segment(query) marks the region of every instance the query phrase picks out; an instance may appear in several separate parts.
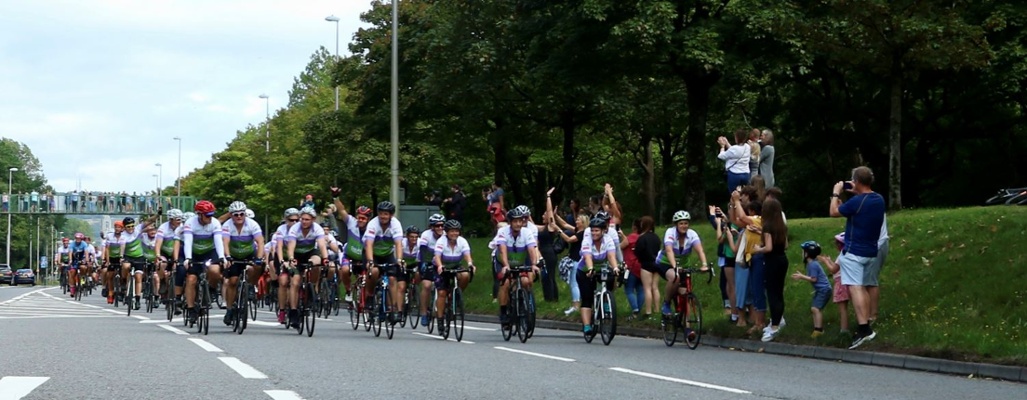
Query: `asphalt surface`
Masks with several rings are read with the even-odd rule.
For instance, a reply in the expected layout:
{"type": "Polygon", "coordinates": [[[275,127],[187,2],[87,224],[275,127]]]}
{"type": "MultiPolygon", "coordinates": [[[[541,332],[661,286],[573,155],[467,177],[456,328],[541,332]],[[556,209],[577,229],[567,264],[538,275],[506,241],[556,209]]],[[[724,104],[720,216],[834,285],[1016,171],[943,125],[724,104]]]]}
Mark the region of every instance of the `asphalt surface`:
{"type": "Polygon", "coordinates": [[[495,324],[468,323],[462,344],[427,334],[424,328],[397,327],[393,341],[351,328],[344,309],[339,316],[318,320],[313,338],[279,326],[271,313],[262,311],[241,336],[222,323],[223,311],[213,310],[210,333],[205,336],[183,326],[181,318],[166,322],[163,309],[126,316],[124,307],[114,309],[95,293],[78,302],[62,296],[58,288],[14,288],[0,287],[0,399],[153,399],[176,398],[258,399],[413,398],[601,398],[652,399],[681,398],[725,399],[748,398],[806,399],[837,397],[901,399],[1027,398],[1027,385],[905,370],[700,347],[697,351],[677,346],[668,349],[661,341],[618,336],[610,346],[603,346],[598,337],[589,345],[575,332],[539,329],[527,343],[503,340],[495,324]]]}

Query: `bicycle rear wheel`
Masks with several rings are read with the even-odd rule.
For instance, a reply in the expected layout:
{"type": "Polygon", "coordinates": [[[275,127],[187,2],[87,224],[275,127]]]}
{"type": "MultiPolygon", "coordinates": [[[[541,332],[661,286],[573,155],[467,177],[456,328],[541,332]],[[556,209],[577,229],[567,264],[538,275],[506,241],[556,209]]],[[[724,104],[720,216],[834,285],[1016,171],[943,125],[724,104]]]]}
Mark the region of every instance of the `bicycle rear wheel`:
{"type": "Polygon", "coordinates": [[[521,343],[525,343],[529,337],[529,307],[527,293],[525,289],[521,288],[516,291],[515,299],[516,315],[516,322],[517,336],[521,343]]]}
{"type": "Polygon", "coordinates": [[[686,306],[687,314],[685,318],[686,333],[683,339],[689,348],[693,350],[697,348],[700,343],[702,334],[702,308],[699,299],[693,293],[689,293],[687,297],[687,302],[686,306]]]}
{"type": "Polygon", "coordinates": [[[81,301],[82,295],[83,287],[76,282],[75,297],[76,301],[81,301]]]}
{"type": "Polygon", "coordinates": [[[362,288],[358,288],[352,292],[357,296],[354,300],[347,305],[352,329],[355,330],[359,327],[362,314],[361,304],[362,296],[362,288]]]}
{"type": "Polygon", "coordinates": [[[462,341],[464,329],[464,307],[462,297],[462,293],[457,285],[452,289],[453,305],[453,326],[455,337],[458,342],[462,341]]]}
{"type": "Polygon", "coordinates": [[[134,276],[130,275],[128,280],[128,284],[124,302],[127,306],[127,316],[131,316],[132,312],[134,308],[135,282],[134,276]]]}
{"type": "Polygon", "coordinates": [[[211,296],[212,296],[209,285],[205,278],[201,283],[202,290],[202,294],[200,313],[200,318],[202,322],[202,333],[206,336],[209,332],[210,320],[209,320],[212,301],[211,296]]]}
{"type": "Polygon", "coordinates": [[[175,299],[173,281],[173,274],[169,272],[166,277],[164,284],[167,289],[167,295],[166,293],[165,303],[166,315],[169,322],[173,321],[174,317],[175,307],[175,299]]]}
{"type": "Polygon", "coordinates": [[[317,315],[326,319],[330,316],[330,292],[328,283],[326,278],[322,277],[318,285],[319,289],[319,293],[317,295],[317,315]]]}
{"type": "Polygon", "coordinates": [[[601,304],[596,307],[599,307],[599,331],[604,345],[609,345],[612,341],[616,333],[615,305],[613,300],[613,293],[606,291],[602,293],[601,299],[601,304]]]}
{"type": "Polygon", "coordinates": [[[144,283],[143,294],[146,299],[146,313],[152,313],[154,308],[153,295],[153,289],[152,291],[153,283],[153,277],[148,275],[144,283]]]}
{"type": "Polygon", "coordinates": [[[536,316],[535,299],[532,291],[527,291],[528,307],[528,328],[527,337],[531,338],[533,335],[536,323],[536,316]]]}
{"type": "Polygon", "coordinates": [[[257,315],[257,311],[259,307],[259,301],[256,295],[256,288],[252,285],[248,285],[248,292],[247,296],[250,300],[248,303],[249,314],[252,321],[256,321],[257,315]]]}
{"type": "Polygon", "coordinates": [[[339,291],[339,285],[337,281],[333,280],[329,285],[330,295],[331,300],[330,305],[331,305],[330,310],[334,316],[338,316],[340,309],[342,296],[340,296],[339,291]]]}
{"type": "Polygon", "coordinates": [[[387,311],[392,302],[391,296],[389,292],[386,290],[384,291],[385,307],[387,317],[385,321],[385,328],[388,340],[390,340],[393,338],[395,327],[396,321],[393,320],[392,317],[397,312],[388,313],[387,311]]]}
{"type": "Polygon", "coordinates": [[[237,290],[236,309],[234,317],[237,328],[237,334],[242,334],[248,325],[249,304],[248,299],[248,292],[250,288],[244,277],[240,277],[237,290]]]}
{"type": "MultiPolygon", "coordinates": [[[[309,309],[309,302],[308,306],[304,308],[301,312],[303,313],[304,323],[307,334],[308,337],[312,337],[315,328],[316,320],[316,316],[313,310],[309,309]]],[[[305,287],[307,291],[307,298],[310,299],[315,298],[314,285],[307,283],[305,287]]]]}
{"type": "Polygon", "coordinates": [[[404,309],[404,313],[412,329],[416,329],[419,323],[419,306],[418,285],[413,283],[409,283],[406,292],[406,299],[404,309]]]}
{"type": "Polygon", "coordinates": [[[375,337],[379,337],[381,333],[382,321],[385,314],[385,307],[384,298],[381,290],[375,290],[373,305],[371,315],[372,319],[371,326],[375,337]]]}

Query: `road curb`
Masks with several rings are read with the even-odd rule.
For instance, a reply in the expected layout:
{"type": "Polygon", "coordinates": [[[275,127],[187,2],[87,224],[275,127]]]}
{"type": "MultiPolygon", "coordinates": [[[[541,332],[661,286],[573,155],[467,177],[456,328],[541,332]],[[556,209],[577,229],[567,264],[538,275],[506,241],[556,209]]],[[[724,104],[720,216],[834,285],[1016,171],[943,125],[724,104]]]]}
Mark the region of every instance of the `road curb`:
{"type": "MultiPolygon", "coordinates": [[[[726,338],[704,335],[702,339],[704,345],[744,351],[851,363],[981,378],[991,378],[1023,383],[1027,383],[1027,368],[992,364],[967,362],[898,354],[852,350],[838,348],[790,344],[726,338]]],[[[662,338],[662,331],[650,328],[618,327],[617,334],[636,337],[653,338],[662,338]]],[[[582,329],[580,323],[551,320],[536,320],[536,326],[541,328],[574,331],[582,329]]],[[[471,322],[498,323],[498,317],[491,315],[467,314],[464,319],[471,322]]]]}

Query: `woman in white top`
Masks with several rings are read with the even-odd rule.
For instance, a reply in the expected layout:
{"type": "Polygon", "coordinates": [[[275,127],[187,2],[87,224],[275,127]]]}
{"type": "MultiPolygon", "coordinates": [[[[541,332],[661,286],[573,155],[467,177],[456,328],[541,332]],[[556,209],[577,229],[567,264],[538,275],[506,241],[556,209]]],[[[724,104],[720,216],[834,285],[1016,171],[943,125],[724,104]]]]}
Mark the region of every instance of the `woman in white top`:
{"type": "Polygon", "coordinates": [[[723,160],[725,164],[727,188],[729,194],[739,186],[747,185],[750,178],[750,170],[751,148],[746,142],[748,132],[744,129],[739,129],[734,132],[735,145],[730,145],[727,139],[722,136],[717,139],[720,150],[718,155],[718,159],[723,160]]]}

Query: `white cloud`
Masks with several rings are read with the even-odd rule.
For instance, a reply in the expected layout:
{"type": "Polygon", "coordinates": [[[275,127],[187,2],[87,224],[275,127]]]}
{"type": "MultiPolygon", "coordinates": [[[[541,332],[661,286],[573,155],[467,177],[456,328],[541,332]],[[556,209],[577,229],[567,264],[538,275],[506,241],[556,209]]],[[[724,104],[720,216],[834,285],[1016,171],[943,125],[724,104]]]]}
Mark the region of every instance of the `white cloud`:
{"type": "Polygon", "coordinates": [[[300,73],[317,47],[335,48],[335,26],[323,19],[332,13],[340,18],[340,50],[345,52],[354,31],[361,25],[358,14],[370,8],[370,1],[317,1],[287,2],[268,0],[61,1],[0,1],[0,95],[0,135],[26,143],[41,162],[49,183],[62,192],[80,187],[93,190],[140,192],[152,189],[156,162],[164,165],[164,183],[171,186],[177,173],[178,149],[174,136],[183,137],[182,171],[186,173],[203,165],[242,129],[264,122],[266,102],[257,95],[268,93],[271,112],[285,104],[294,77],[300,73]]]}

